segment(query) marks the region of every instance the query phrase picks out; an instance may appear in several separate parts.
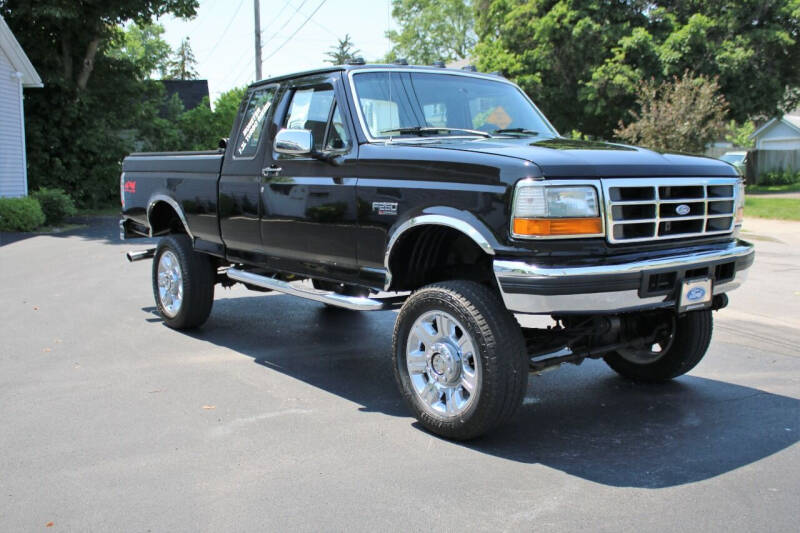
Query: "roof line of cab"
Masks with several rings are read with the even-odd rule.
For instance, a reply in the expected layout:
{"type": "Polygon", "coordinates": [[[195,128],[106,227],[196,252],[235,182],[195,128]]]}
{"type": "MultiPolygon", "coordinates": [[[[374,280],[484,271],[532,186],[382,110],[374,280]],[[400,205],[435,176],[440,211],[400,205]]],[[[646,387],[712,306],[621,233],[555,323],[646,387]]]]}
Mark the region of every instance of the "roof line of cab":
{"type": "Polygon", "coordinates": [[[472,65],[460,68],[446,68],[443,64],[427,65],[409,65],[405,63],[399,62],[391,64],[372,64],[358,63],[343,65],[337,65],[278,76],[268,78],[254,82],[249,86],[252,88],[284,81],[301,77],[340,71],[351,71],[369,69],[397,69],[401,70],[440,71],[448,73],[468,74],[472,75],[483,76],[490,79],[504,76],[499,72],[485,73],[479,72],[472,65]]]}

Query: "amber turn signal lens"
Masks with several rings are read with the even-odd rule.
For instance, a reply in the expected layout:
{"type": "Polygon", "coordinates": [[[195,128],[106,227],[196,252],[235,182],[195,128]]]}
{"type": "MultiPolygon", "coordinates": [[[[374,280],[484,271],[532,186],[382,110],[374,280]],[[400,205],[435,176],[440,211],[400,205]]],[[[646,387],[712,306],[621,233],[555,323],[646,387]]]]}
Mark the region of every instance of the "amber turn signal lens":
{"type": "Polygon", "coordinates": [[[598,217],[592,218],[565,218],[535,219],[515,218],[513,226],[515,235],[546,236],[587,235],[594,235],[602,233],[602,220],[598,217]]]}

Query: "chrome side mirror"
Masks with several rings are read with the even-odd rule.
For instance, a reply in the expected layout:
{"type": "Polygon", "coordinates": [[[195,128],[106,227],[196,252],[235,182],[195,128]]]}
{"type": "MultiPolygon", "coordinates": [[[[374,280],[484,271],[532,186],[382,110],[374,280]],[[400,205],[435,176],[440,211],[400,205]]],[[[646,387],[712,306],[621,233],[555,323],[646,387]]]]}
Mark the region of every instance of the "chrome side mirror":
{"type": "Polygon", "coordinates": [[[313,149],[313,136],[311,131],[302,129],[282,129],[277,133],[274,144],[275,151],[282,154],[293,155],[307,155],[312,153],[313,149]]]}

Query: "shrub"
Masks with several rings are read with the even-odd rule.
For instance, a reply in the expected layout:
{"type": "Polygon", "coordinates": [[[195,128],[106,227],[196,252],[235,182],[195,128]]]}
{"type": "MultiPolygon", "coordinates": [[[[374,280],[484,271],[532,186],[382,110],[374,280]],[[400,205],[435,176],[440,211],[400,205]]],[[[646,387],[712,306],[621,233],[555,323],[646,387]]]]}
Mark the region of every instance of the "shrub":
{"type": "Polygon", "coordinates": [[[19,198],[0,198],[0,231],[18,231],[27,232],[35,230],[45,222],[45,216],[39,203],[35,198],[27,197],[19,198]]]}
{"type": "Polygon", "coordinates": [[[779,170],[777,171],[772,171],[761,174],[757,182],[758,185],[788,185],[796,183],[800,183],[800,171],[779,170]]]}
{"type": "Polygon", "coordinates": [[[46,188],[42,187],[30,195],[38,201],[45,216],[47,225],[54,225],[63,221],[65,217],[75,215],[76,209],[73,200],[64,190],[56,188],[46,188]]]}
{"type": "Polygon", "coordinates": [[[659,151],[674,152],[703,153],[708,144],[722,136],[726,127],[724,120],[729,106],[721,93],[720,86],[716,78],[712,79],[702,76],[695,76],[687,70],[681,78],[675,77],[658,85],[654,80],[642,82],[637,93],[637,102],[641,110],[631,112],[633,121],[625,125],[621,120],[615,133],[619,138],[631,144],[640,145],[659,151]]]}

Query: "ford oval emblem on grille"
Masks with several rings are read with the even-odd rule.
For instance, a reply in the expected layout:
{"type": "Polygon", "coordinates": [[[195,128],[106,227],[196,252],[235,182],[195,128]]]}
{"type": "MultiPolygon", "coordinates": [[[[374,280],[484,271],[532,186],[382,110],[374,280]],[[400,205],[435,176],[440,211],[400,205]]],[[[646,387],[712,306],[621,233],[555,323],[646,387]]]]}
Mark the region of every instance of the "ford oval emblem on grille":
{"type": "Polygon", "coordinates": [[[695,301],[700,300],[705,297],[706,291],[704,288],[699,287],[695,287],[686,294],[686,298],[690,301],[695,301]]]}
{"type": "Polygon", "coordinates": [[[690,213],[691,209],[689,205],[683,204],[679,204],[681,205],[676,206],[675,211],[678,215],[684,216],[690,213]]]}

